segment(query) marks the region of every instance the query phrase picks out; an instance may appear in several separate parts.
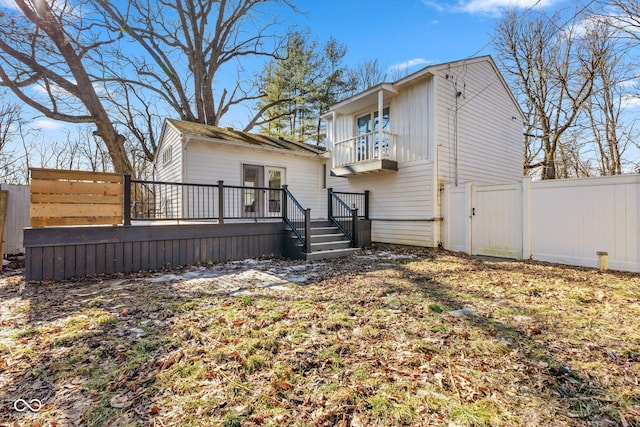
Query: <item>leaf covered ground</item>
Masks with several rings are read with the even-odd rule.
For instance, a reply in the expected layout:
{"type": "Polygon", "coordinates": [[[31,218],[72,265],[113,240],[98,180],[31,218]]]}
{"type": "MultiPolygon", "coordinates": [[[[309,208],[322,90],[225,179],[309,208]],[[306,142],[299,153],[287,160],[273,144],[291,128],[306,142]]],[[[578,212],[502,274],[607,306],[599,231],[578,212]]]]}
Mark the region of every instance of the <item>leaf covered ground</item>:
{"type": "Polygon", "coordinates": [[[93,278],[57,283],[26,283],[19,269],[3,273],[0,283],[0,426],[215,426],[394,426],[398,425],[499,426],[640,426],[640,275],[547,264],[472,258],[444,251],[376,245],[351,258],[316,263],[278,259],[251,260],[158,273],[93,278]],[[44,406],[37,412],[17,412],[12,405],[18,399],[39,399],[44,406]]]}

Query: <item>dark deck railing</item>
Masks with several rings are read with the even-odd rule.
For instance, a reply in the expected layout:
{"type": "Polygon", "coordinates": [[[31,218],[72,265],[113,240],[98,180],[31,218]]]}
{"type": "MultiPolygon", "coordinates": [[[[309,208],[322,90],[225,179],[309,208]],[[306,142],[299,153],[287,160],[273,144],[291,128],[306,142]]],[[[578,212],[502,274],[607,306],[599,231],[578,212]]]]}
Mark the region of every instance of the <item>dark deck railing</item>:
{"type": "Polygon", "coordinates": [[[298,202],[285,185],[281,188],[236,186],[224,185],[223,180],[215,184],[199,184],[138,180],[125,176],[124,207],[124,225],[131,225],[131,221],[179,221],[214,220],[223,224],[225,220],[266,219],[281,219],[286,222],[302,245],[304,252],[310,252],[310,209],[306,209],[298,202]]]}
{"type": "Polygon", "coordinates": [[[360,219],[368,220],[369,216],[369,190],[362,193],[334,192],[332,188],[328,188],[328,219],[333,222],[350,241],[352,247],[357,247],[358,243],[357,239],[358,221],[360,219]]]}
{"type": "Polygon", "coordinates": [[[218,181],[218,184],[202,184],[136,180],[131,179],[125,175],[125,186],[124,205],[125,225],[131,225],[131,221],[177,221],[200,220],[216,220],[222,224],[226,220],[259,219],[269,219],[284,218],[283,201],[284,190],[279,188],[235,186],[225,185],[223,181],[218,181]]]}
{"type": "Polygon", "coordinates": [[[310,253],[311,244],[310,233],[311,224],[310,219],[310,208],[305,209],[295,198],[288,189],[287,185],[283,185],[283,209],[282,209],[284,221],[290,226],[292,231],[301,243],[303,248],[303,252],[310,253]]]}

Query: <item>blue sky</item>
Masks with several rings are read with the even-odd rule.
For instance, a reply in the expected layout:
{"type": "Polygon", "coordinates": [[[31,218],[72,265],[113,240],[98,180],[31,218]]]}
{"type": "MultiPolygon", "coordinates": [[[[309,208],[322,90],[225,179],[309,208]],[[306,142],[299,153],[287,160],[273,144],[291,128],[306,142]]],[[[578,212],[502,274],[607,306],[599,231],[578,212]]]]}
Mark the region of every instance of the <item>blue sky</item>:
{"type": "MultiPolygon", "coordinates": [[[[561,0],[331,0],[294,0],[300,13],[291,17],[287,23],[309,31],[310,37],[322,43],[333,37],[346,45],[348,50],[345,60],[345,66],[353,66],[364,61],[375,59],[389,70],[408,68],[408,72],[413,72],[425,66],[475,56],[493,54],[491,39],[502,8],[512,6],[526,9],[535,7],[547,10],[551,13],[565,2],[561,0]]],[[[222,125],[241,128],[248,122],[252,112],[247,106],[232,109],[222,120],[222,125]]]]}
{"type": "MultiPolygon", "coordinates": [[[[414,71],[427,65],[492,53],[491,38],[501,8],[514,5],[523,8],[552,8],[562,4],[561,0],[347,0],[294,0],[300,13],[288,17],[287,23],[309,31],[312,38],[322,43],[332,37],[347,45],[348,50],[344,65],[353,66],[366,60],[376,59],[390,70],[397,68],[414,71]]],[[[248,122],[252,112],[248,105],[231,110],[223,119],[221,125],[242,128],[248,122]]],[[[74,127],[39,116],[30,123],[32,127],[50,131],[74,127]]],[[[0,0],[0,6],[8,7],[11,0],[0,0]]],[[[237,75],[232,71],[227,78],[235,79],[237,75]]],[[[249,71],[259,72],[263,65],[259,65],[258,69],[249,71]]],[[[222,73],[221,80],[227,77],[222,73]]],[[[222,84],[228,87],[232,84],[222,84]]]]}
{"type": "Polygon", "coordinates": [[[492,53],[491,40],[494,27],[498,20],[500,8],[514,4],[522,8],[559,6],[559,2],[528,0],[469,0],[449,1],[427,0],[331,0],[315,1],[308,0],[300,3],[300,11],[305,12],[299,19],[300,25],[308,25],[313,35],[322,42],[332,36],[348,46],[346,62],[351,65],[376,57],[380,63],[389,67],[412,63],[411,72],[429,64],[451,61],[467,57],[492,53]]]}

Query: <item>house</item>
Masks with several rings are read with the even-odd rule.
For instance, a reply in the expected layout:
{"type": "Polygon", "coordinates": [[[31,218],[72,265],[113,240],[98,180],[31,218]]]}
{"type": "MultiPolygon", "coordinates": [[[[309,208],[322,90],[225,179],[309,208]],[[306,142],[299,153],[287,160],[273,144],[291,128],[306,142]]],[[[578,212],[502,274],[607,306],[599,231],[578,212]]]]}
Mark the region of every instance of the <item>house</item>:
{"type": "MultiPolygon", "coordinates": [[[[156,179],[160,181],[213,184],[223,179],[226,185],[279,188],[284,183],[304,208],[310,208],[313,219],[327,218],[327,187],[337,192],[362,193],[368,190],[372,241],[423,246],[438,246],[443,240],[443,189],[445,184],[493,184],[517,181],[522,177],[524,115],[490,55],[463,60],[428,66],[395,82],[380,84],[333,105],[324,116],[327,132],[326,148],[228,129],[170,119],[165,121],[156,159],[156,179]]],[[[245,194],[243,202],[247,217],[259,212],[279,211],[279,201],[268,197],[249,197],[245,194]]]]}
{"type": "MultiPolygon", "coordinates": [[[[329,155],[325,148],[252,133],[171,119],[166,119],[163,127],[157,152],[155,167],[155,177],[156,181],[185,183],[216,184],[221,180],[227,185],[239,186],[280,188],[287,184],[291,191],[302,205],[316,212],[324,212],[326,180],[326,166],[329,155]]],[[[275,192],[263,197],[260,191],[250,192],[244,191],[242,209],[247,217],[278,216],[280,211],[280,192],[275,192]]],[[[172,201],[163,200],[165,204],[172,201]]]]}
{"type": "Polygon", "coordinates": [[[327,126],[327,148],[331,153],[329,185],[334,191],[355,192],[370,190],[371,241],[434,247],[442,243],[443,225],[443,189],[445,184],[460,185],[464,183],[493,184],[517,181],[522,177],[523,151],[523,113],[490,55],[463,60],[428,66],[393,83],[382,83],[335,104],[323,117],[327,126]]]}

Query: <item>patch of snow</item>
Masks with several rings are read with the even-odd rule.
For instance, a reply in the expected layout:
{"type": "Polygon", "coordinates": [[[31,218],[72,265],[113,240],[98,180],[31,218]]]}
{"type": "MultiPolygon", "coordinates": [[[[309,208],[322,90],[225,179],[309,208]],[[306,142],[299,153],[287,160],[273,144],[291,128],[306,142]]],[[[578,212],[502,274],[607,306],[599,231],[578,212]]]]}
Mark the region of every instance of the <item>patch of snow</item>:
{"type": "Polygon", "coordinates": [[[138,338],[143,336],[144,334],[145,336],[145,332],[143,329],[139,328],[131,328],[130,331],[131,332],[135,334],[138,338]]]}
{"type": "Polygon", "coordinates": [[[355,255],[362,259],[369,260],[376,260],[383,259],[390,260],[413,259],[417,257],[413,254],[401,254],[395,253],[388,251],[365,251],[363,255],[355,255]]]}
{"type": "Polygon", "coordinates": [[[158,283],[176,281],[183,280],[183,276],[178,275],[174,274],[166,274],[164,275],[146,278],[142,279],[145,281],[153,283],[158,283]]]}
{"type": "Polygon", "coordinates": [[[464,307],[464,308],[448,312],[448,314],[453,316],[456,317],[471,317],[478,316],[478,313],[472,308],[468,307],[464,307]]]}

